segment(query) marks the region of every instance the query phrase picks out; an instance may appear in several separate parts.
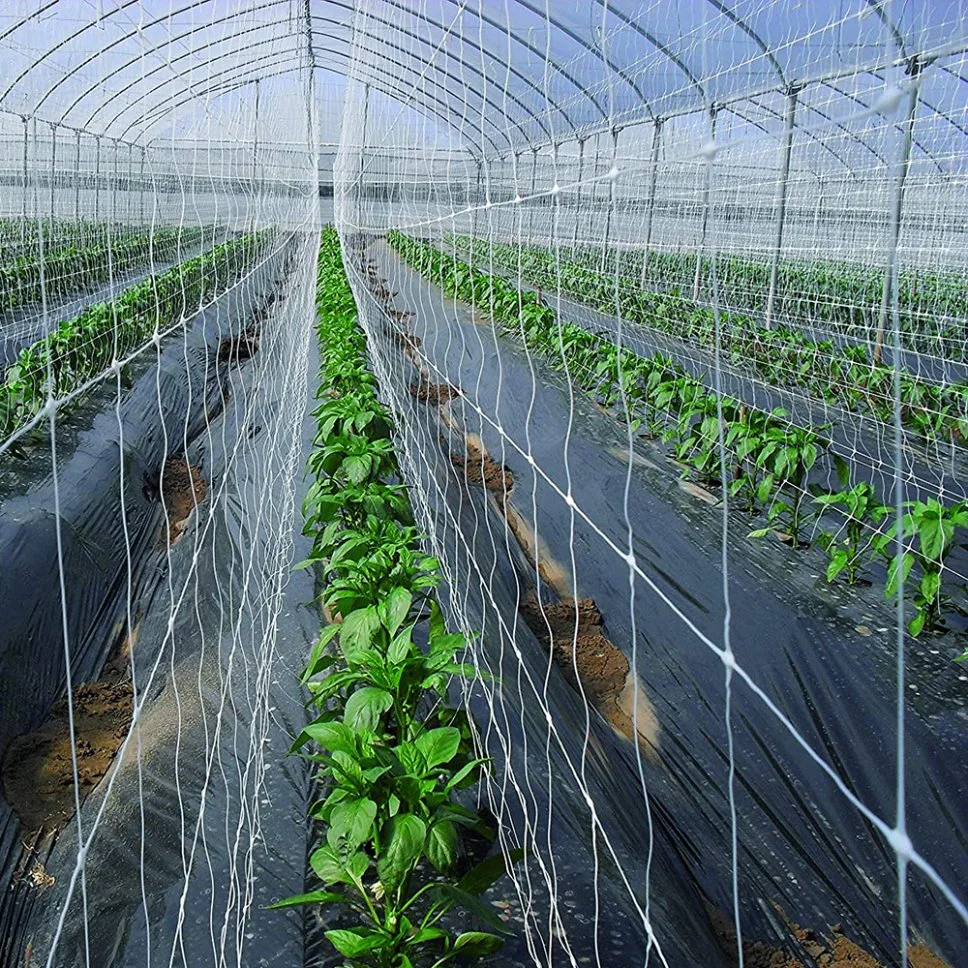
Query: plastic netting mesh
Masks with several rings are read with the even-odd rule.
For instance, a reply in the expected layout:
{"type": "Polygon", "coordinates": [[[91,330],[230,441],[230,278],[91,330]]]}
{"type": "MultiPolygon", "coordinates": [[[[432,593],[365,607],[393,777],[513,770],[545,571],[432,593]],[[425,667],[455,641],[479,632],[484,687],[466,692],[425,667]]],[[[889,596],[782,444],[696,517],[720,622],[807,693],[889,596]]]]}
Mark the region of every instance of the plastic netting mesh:
{"type": "Polygon", "coordinates": [[[960,964],[967,934],[964,798],[968,387],[966,12],[955,3],[611,0],[164,0],[6,3],[0,15],[0,311],[5,367],[0,400],[0,540],[6,550],[0,652],[0,960],[12,964],[328,965],[313,941],[326,916],[264,910],[306,884],[310,770],[284,754],[306,718],[297,678],[319,624],[311,578],[289,572],[300,551],[297,507],[311,434],[315,265],[321,223],[336,222],[382,400],[395,414],[395,452],[420,525],[446,579],[440,595],[452,627],[476,633],[464,659],[480,671],[462,694],[493,773],[480,792],[505,850],[524,849],[495,905],[513,933],[498,963],[719,965],[960,964]]]}

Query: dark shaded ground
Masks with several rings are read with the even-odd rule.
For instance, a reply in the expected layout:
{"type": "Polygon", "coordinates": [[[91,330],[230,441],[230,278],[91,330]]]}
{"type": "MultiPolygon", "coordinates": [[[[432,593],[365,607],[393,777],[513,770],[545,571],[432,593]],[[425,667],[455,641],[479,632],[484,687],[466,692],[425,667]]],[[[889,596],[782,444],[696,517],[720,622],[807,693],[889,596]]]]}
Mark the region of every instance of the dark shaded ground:
{"type": "MultiPolygon", "coordinates": [[[[41,727],[11,741],[3,761],[3,795],[19,816],[25,841],[63,825],[75,814],[75,787],[68,703],[65,697],[54,705],[49,718],[41,727]]],[[[81,803],[107,772],[130,726],[133,704],[130,662],[131,640],[125,639],[104,668],[98,681],[75,686],[72,696],[79,797],[81,803]]]]}

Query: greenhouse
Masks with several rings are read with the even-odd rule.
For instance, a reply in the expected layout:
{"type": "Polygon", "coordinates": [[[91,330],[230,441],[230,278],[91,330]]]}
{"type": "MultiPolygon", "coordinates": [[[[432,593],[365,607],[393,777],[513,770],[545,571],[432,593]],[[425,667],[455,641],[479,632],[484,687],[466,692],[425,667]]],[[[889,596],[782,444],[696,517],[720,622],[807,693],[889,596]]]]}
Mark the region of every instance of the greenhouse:
{"type": "Polygon", "coordinates": [[[0,968],[441,968],[452,965],[624,968],[968,968],[968,6],[952,0],[9,0],[0,5],[0,802],[0,968]]]}

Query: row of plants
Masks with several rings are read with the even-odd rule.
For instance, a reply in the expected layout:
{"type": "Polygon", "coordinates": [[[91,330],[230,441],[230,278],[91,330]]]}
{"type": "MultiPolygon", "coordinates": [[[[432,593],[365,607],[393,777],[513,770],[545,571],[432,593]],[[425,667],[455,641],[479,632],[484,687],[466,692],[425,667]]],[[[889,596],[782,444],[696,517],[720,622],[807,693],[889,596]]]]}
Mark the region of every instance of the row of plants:
{"type": "Polygon", "coordinates": [[[809,533],[820,530],[819,542],[829,556],[827,580],[859,581],[864,574],[885,575],[885,598],[894,598],[902,584],[912,600],[911,635],[943,630],[944,613],[964,610],[966,589],[947,567],[952,552],[968,535],[968,501],[946,505],[935,499],[907,503],[902,522],[905,551],[899,569],[895,558],[896,524],[894,512],[881,503],[868,482],[851,483],[849,465],[831,451],[824,426],[795,426],[781,407],[766,413],[727,395],[720,398],[664,354],[643,357],[624,347],[620,351],[605,332],[593,332],[561,320],[537,293],[520,290],[507,280],[484,273],[428,243],[391,232],[387,239],[404,260],[448,293],[488,313],[506,334],[522,338],[530,351],[542,354],[554,367],[567,371],[570,379],[604,405],[614,406],[624,399],[622,414],[636,433],[641,430],[671,445],[676,459],[708,485],[725,488],[747,514],[765,514],[768,524],[749,533],[759,539],[776,530],[784,535],[792,548],[809,547],[809,533]],[[813,483],[835,475],[842,489],[830,494],[813,483]],[[825,512],[838,523],[833,531],[822,531],[817,517],[825,512]],[[723,481],[720,441],[727,456],[727,479],[723,481]]]}
{"type": "Polygon", "coordinates": [[[495,836],[479,814],[461,802],[460,793],[476,785],[488,763],[475,755],[468,716],[447,702],[452,678],[474,676],[475,670],[458,659],[468,646],[463,633],[448,633],[433,591],[441,578],[437,560],[424,553],[393,453],[390,413],[379,403],[336,232],[328,227],[323,234],[318,267],[317,328],[322,353],[314,445],[308,464],[313,481],[304,501],[304,532],[313,538],[312,553],[302,566],[313,566],[324,588],[320,596],[332,620],[313,647],[301,681],[308,691],[312,718],[292,747],[316,766],[322,796],[309,810],[320,834],[309,863],[321,886],[273,905],[335,905],[339,926],[325,935],[349,965],[371,968],[433,968],[490,954],[500,947],[507,929],[479,897],[507,869],[501,852],[472,865],[467,857],[495,836]],[[453,931],[448,916],[457,907],[473,915],[493,930],[453,931]]]}
{"type": "Polygon", "coordinates": [[[50,397],[59,399],[98,374],[177,321],[198,311],[234,284],[274,236],[271,229],[230,240],[158,274],[146,278],[109,301],[92,304],[77,316],[63,321],[49,334],[21,350],[0,384],[0,436],[7,437],[41,411],[50,397]]]}
{"type": "Polygon", "coordinates": [[[113,223],[102,220],[41,217],[30,216],[25,218],[14,218],[0,219],[0,261],[7,262],[21,255],[33,254],[37,251],[39,237],[43,237],[45,248],[51,249],[99,237],[110,231],[117,236],[134,234],[147,231],[148,226],[125,223],[113,223]]]}
{"type": "MultiPolygon", "coordinates": [[[[878,329],[885,274],[882,266],[863,266],[825,260],[788,260],[779,262],[773,311],[779,316],[822,327],[855,339],[866,339],[878,329]]],[[[962,274],[903,267],[898,274],[897,293],[903,345],[912,350],[964,360],[966,350],[962,320],[968,315],[968,287],[962,274]]],[[[698,258],[701,296],[710,300],[711,259],[692,252],[661,252],[576,245],[569,260],[590,268],[602,267],[602,260],[613,273],[617,262],[622,275],[654,289],[692,295],[698,258]]],[[[760,313],[765,312],[771,272],[771,262],[725,253],[716,256],[716,271],[720,298],[727,304],[760,313]]]]}
{"type": "MultiPolygon", "coordinates": [[[[832,339],[814,341],[797,328],[779,325],[768,329],[746,314],[720,312],[721,348],[724,358],[736,366],[754,373],[770,384],[808,392],[827,403],[888,423],[893,422],[895,368],[872,360],[865,346],[839,344],[832,339]]],[[[522,278],[541,288],[557,291],[612,316],[617,312],[625,319],[711,350],[716,330],[713,310],[681,295],[643,290],[637,279],[620,277],[566,260],[543,248],[472,241],[466,236],[455,239],[458,252],[469,253],[472,247],[487,254],[488,263],[522,278]]],[[[950,443],[960,447],[968,446],[968,381],[946,384],[931,382],[902,369],[900,374],[902,407],[900,416],[904,425],[929,444],[950,443]]]]}
{"type": "Polygon", "coordinates": [[[72,240],[45,253],[42,261],[36,251],[18,257],[0,266],[0,312],[41,301],[43,291],[49,296],[64,295],[107,280],[112,276],[144,264],[150,259],[163,260],[211,235],[211,229],[190,226],[158,229],[153,231],[127,231],[115,236],[103,229],[82,239],[72,240]]]}

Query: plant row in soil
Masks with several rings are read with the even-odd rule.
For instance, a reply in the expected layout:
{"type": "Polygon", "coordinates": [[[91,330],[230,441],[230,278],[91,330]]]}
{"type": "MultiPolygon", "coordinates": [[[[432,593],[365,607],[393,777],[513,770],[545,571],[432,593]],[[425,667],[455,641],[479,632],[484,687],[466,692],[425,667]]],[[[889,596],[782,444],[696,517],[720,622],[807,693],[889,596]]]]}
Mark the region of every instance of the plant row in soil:
{"type": "Polygon", "coordinates": [[[75,292],[153,260],[163,261],[169,253],[183,247],[192,245],[212,235],[212,230],[200,227],[125,230],[117,234],[112,233],[111,227],[105,227],[95,236],[60,243],[41,254],[38,250],[0,265],[0,312],[38,303],[45,296],[49,298],[75,292]]]}
{"type": "MultiPolygon", "coordinates": [[[[827,260],[780,260],[772,309],[775,314],[811,326],[819,326],[846,337],[865,340],[879,328],[885,276],[883,267],[866,267],[827,260]]],[[[902,345],[909,350],[967,361],[962,321],[968,314],[968,289],[962,276],[952,271],[928,271],[904,268],[898,274],[896,286],[902,345]]],[[[665,289],[671,294],[694,294],[698,267],[699,294],[711,299],[712,258],[687,252],[661,252],[593,246],[576,246],[569,260],[589,268],[616,271],[642,288],[665,289]]],[[[766,312],[772,266],[768,262],[725,253],[716,255],[715,266],[719,298],[726,304],[743,307],[747,313],[766,312]]]]}
{"type": "Polygon", "coordinates": [[[94,240],[113,230],[117,234],[129,234],[145,227],[129,224],[111,223],[99,220],[53,218],[40,216],[0,219],[0,261],[5,263],[21,256],[36,254],[39,241],[42,237],[45,249],[50,250],[72,244],[76,244],[94,240]]]}
{"type": "Polygon", "coordinates": [[[476,785],[488,763],[475,755],[471,725],[464,711],[447,704],[451,679],[475,674],[457,658],[467,647],[463,633],[448,633],[433,591],[440,580],[438,561],[423,552],[404,485],[392,482],[399,477],[391,439],[392,418],[376,398],[376,380],[367,368],[366,339],[360,328],[335,229],[324,231],[319,259],[317,328],[322,351],[315,438],[308,466],[314,481],[304,501],[305,533],[313,538],[312,554],[303,564],[314,566],[323,582],[322,602],[334,621],[323,629],[302,676],[315,715],[293,744],[316,764],[324,798],[312,806],[309,817],[324,830],[324,842],[311,854],[310,864],[322,887],[279,902],[277,906],[320,904],[339,906],[345,926],[326,931],[328,941],[354,966],[436,965],[488,955],[502,946],[503,923],[477,897],[505,872],[505,856],[498,852],[474,865],[468,863],[470,837],[492,841],[495,835],[477,812],[459,803],[458,793],[476,785]],[[492,930],[453,931],[444,919],[456,907],[485,920],[492,930]]]}
{"type": "Polygon", "coordinates": [[[479,263],[483,260],[549,291],[556,291],[602,311],[707,348],[714,346],[718,329],[720,350],[725,360],[755,374],[771,384],[805,391],[818,399],[890,425],[894,418],[895,379],[899,382],[902,425],[928,445],[947,444],[963,449],[968,441],[968,381],[939,384],[885,363],[865,345],[838,344],[834,339],[814,340],[795,327],[780,324],[769,328],[746,314],[723,310],[719,312],[677,293],[652,292],[642,288],[639,279],[616,275],[615,270],[592,268],[540,247],[505,245],[461,236],[455,240],[458,251],[479,263]]]}
{"type": "Polygon", "coordinates": [[[836,513],[837,527],[819,538],[830,556],[827,579],[856,582],[874,561],[886,564],[885,598],[894,598],[901,591],[910,597],[910,634],[943,630],[945,614],[964,611],[965,580],[946,565],[953,549],[967,537],[968,501],[945,504],[933,498],[905,503],[899,536],[894,510],[881,503],[868,482],[851,483],[849,465],[830,453],[824,427],[794,426],[781,409],[765,413],[731,397],[715,394],[666,356],[641,357],[627,348],[620,349],[605,336],[562,321],[535,293],[518,290],[510,281],[488,275],[428,243],[391,233],[388,240],[407,262],[451,294],[489,314],[508,335],[518,337],[605,406],[617,406],[634,433],[642,428],[673,445],[675,457],[707,484],[725,488],[752,513],[765,513],[770,525],[750,532],[750,537],[764,537],[777,530],[794,549],[805,546],[811,517],[823,511],[836,513]],[[830,461],[833,479],[840,480],[841,490],[812,494],[808,476],[820,461],[830,461]]]}
{"type": "Polygon", "coordinates": [[[52,399],[59,399],[75,390],[158,333],[205,306],[231,287],[272,240],[272,230],[265,230],[225,242],[164,272],[146,278],[110,301],[91,305],[78,316],[62,321],[54,331],[23,349],[8,370],[0,387],[0,435],[6,437],[29,422],[52,399]]]}
{"type": "MultiPolygon", "coordinates": [[[[260,329],[284,282],[276,275],[266,289],[271,270],[287,275],[292,271],[291,242],[288,256],[285,243],[228,298],[209,304],[192,322],[185,337],[131,363],[138,377],[122,399],[102,382],[83,395],[78,417],[58,427],[63,502],[59,511],[66,535],[60,566],[52,532],[36,524],[54,513],[48,477],[24,495],[20,488],[0,517],[3,545],[26,550],[15,559],[13,580],[2,587],[8,631],[0,650],[8,695],[0,698],[0,758],[2,765],[0,812],[0,953],[17,950],[17,936],[32,905],[54,882],[43,867],[75,809],[102,782],[130,728],[132,713],[131,654],[144,614],[150,614],[157,591],[173,562],[168,551],[183,539],[198,507],[209,499],[209,480],[202,476],[202,462],[191,463],[188,449],[219,414],[230,387],[226,371],[258,353],[260,329]],[[73,718],[69,718],[63,689],[64,660],[59,617],[55,629],[43,619],[60,612],[55,574],[62,567],[68,584],[73,718]],[[110,525],[120,504],[125,508],[128,540],[110,525]],[[130,584],[113,580],[115,569],[127,557],[130,584]],[[29,642],[29,662],[18,663],[18,643],[29,642]],[[127,617],[133,621],[130,636],[117,643],[127,617]],[[94,414],[110,418],[78,431],[94,414]],[[233,333],[224,325],[239,311],[233,333]],[[25,587],[17,587],[22,576],[30,576],[25,587]],[[128,485],[114,487],[122,476],[128,485]],[[15,693],[23,701],[6,701],[15,693]],[[78,787],[75,801],[75,761],[78,787]]],[[[8,467],[19,481],[44,471],[41,461],[16,461],[8,467]]]]}
{"type": "MultiPolygon", "coordinates": [[[[449,300],[439,302],[440,309],[446,307],[442,315],[435,314],[435,298],[440,299],[440,292],[412,285],[406,278],[411,273],[399,272],[392,275],[391,288],[400,290],[400,295],[414,306],[419,306],[424,322],[420,328],[407,323],[407,319],[419,314],[387,309],[388,328],[386,334],[394,345],[400,346],[421,373],[420,382],[410,388],[420,402],[437,405],[442,425],[456,431],[458,455],[466,448],[466,456],[451,455],[451,461],[466,477],[468,482],[491,490],[499,514],[506,517],[512,533],[536,572],[541,571],[543,583],[555,584],[553,572],[546,573],[539,560],[532,560],[534,544],[523,543],[508,511],[512,482],[510,470],[494,462],[482,448],[480,438],[469,436],[463,441],[466,432],[456,427],[448,402],[453,396],[462,394],[447,383],[429,384],[430,373],[436,373],[436,379],[455,379],[461,372],[472,384],[482,362],[470,348],[475,341],[472,335],[467,345],[451,331],[447,332],[445,319],[456,318],[458,310],[449,300]],[[448,360],[460,359],[453,370],[444,359],[433,359],[434,349],[425,360],[419,347],[429,345],[439,348],[445,344],[444,357],[448,360]],[[452,357],[449,351],[450,347],[458,350],[452,357]],[[414,335],[413,330],[420,331],[423,338],[414,335]],[[432,332],[437,338],[430,338],[432,332]]],[[[831,920],[825,930],[806,930],[789,918],[778,904],[772,904],[773,928],[784,936],[778,948],[776,940],[765,942],[764,937],[775,938],[771,932],[764,935],[749,933],[751,925],[744,911],[743,957],[746,964],[763,968],[781,966],[785,968],[812,968],[816,965],[835,966],[862,965],[874,968],[882,964],[891,964],[890,955],[882,955],[880,960],[859,945],[863,937],[848,938],[842,925],[831,920]],[[782,921],[787,931],[782,931],[777,927],[782,921]]],[[[519,601],[522,616],[529,625],[534,621],[532,630],[546,648],[554,648],[556,661],[560,650],[563,654],[561,663],[563,670],[576,672],[588,702],[596,706],[609,721],[617,725],[602,705],[602,687],[608,688],[608,680],[599,674],[607,669],[593,670],[582,662],[581,647],[586,641],[600,660],[609,653],[601,638],[604,619],[591,599],[564,600],[558,605],[539,604],[531,596],[519,601]],[[574,644],[579,648],[571,655],[574,644]]],[[[926,945],[912,941],[907,952],[912,964],[924,968],[940,968],[944,963],[926,945]]],[[[510,361],[516,354],[504,358],[500,379],[507,399],[514,399],[515,387],[514,366],[510,361]]],[[[724,927],[721,934],[723,947],[733,959],[737,958],[735,933],[724,927]]],[[[477,392],[468,388],[472,409],[475,405],[494,406],[484,402],[488,397],[478,384],[477,392]]],[[[661,799],[658,785],[651,785],[661,775],[649,776],[652,810],[657,810],[661,799]]],[[[691,819],[687,815],[676,818],[688,832],[685,839],[696,832],[691,819]]],[[[698,720],[697,712],[689,701],[682,704],[684,718],[698,720]]],[[[541,425],[546,435],[558,440],[564,433],[564,423],[556,430],[549,430],[542,420],[541,425]]],[[[529,360],[520,359],[519,364],[524,372],[523,380],[528,381],[533,373],[529,360]]],[[[471,330],[483,320],[471,316],[464,325],[471,330]]],[[[595,466],[594,461],[588,461],[588,452],[582,452],[581,466],[595,466]]],[[[588,544],[582,536],[576,536],[576,544],[588,551],[588,544]]],[[[674,797],[662,804],[663,811],[669,811],[676,802],[674,797]]],[[[664,759],[664,767],[673,770],[674,757],[664,759]]],[[[662,923],[653,906],[653,924],[662,923]]],[[[504,682],[513,681],[513,672],[501,677],[504,682]]],[[[503,427],[514,435],[505,415],[503,427]]],[[[540,380],[540,391],[549,386],[548,381],[540,380]]],[[[760,896],[759,889],[750,890],[744,887],[751,895],[760,896]]],[[[804,836],[798,825],[792,824],[798,836],[804,836]]],[[[803,652],[804,666],[813,661],[803,652]]],[[[669,882],[661,882],[665,893],[670,889],[669,882]]],[[[763,857],[773,857],[771,850],[763,850],[763,857]]],[[[692,755],[702,758],[697,748],[692,748],[692,755]]],[[[821,717],[822,711],[813,708],[813,715],[821,717]]],[[[556,722],[560,721],[561,712],[554,712],[556,722]]],[[[706,850],[716,849],[708,843],[702,846],[706,850]]],[[[490,339],[481,340],[482,352],[484,343],[490,345],[490,339]]],[[[661,891],[652,894],[653,904],[661,891]]],[[[555,475],[549,464],[545,465],[549,473],[555,475]]],[[[721,919],[722,925],[727,925],[730,919],[721,919]]],[[[627,609],[623,602],[618,611],[627,609]]],[[[639,669],[645,668],[641,657],[639,669]]],[[[645,719],[640,709],[640,723],[645,719]]],[[[559,509],[568,512],[562,503],[559,509]]],[[[782,807],[777,815],[784,816],[782,807]]],[[[560,388],[561,394],[566,394],[565,388],[560,388]]],[[[545,413],[538,404],[538,412],[545,413]]],[[[705,693],[707,703],[711,697],[705,693]]],[[[682,685],[677,674],[676,682],[682,685]]],[[[485,372],[484,381],[489,380],[485,372]]],[[[576,435],[580,433],[576,424],[576,435]]]]}

